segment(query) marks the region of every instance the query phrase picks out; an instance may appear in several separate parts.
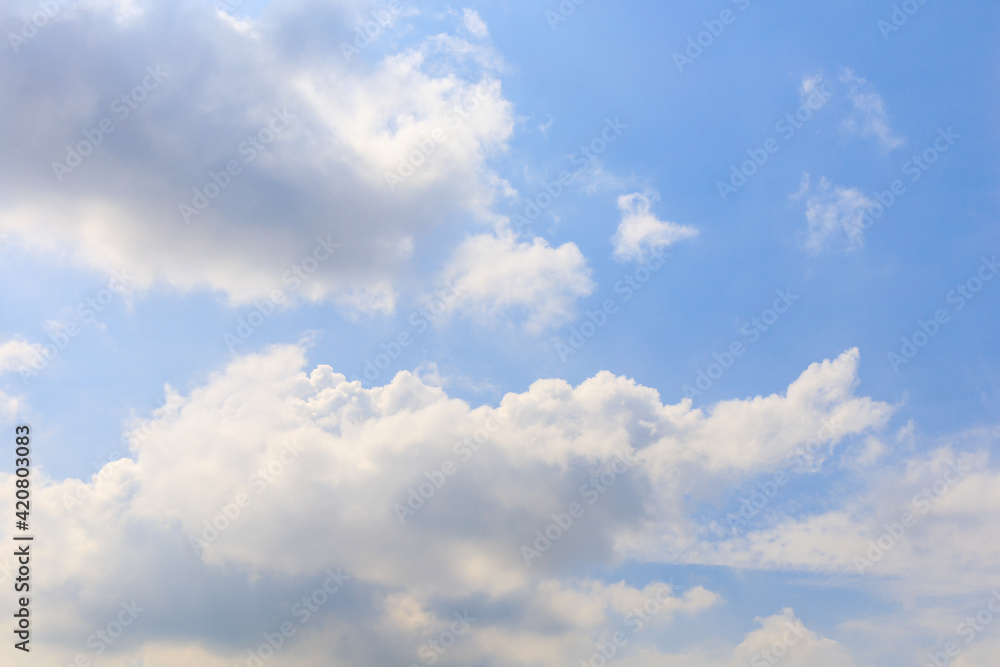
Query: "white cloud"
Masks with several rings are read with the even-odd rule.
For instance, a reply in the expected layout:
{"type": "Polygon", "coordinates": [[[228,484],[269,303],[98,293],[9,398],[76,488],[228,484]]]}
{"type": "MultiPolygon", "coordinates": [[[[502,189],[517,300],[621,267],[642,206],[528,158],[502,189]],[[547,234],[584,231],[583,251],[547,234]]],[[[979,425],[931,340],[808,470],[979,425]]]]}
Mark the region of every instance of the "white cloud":
{"type": "MultiPolygon", "coordinates": [[[[656,391],[605,371],[575,387],[560,380],[539,380],[523,394],[507,394],[497,407],[471,407],[404,371],[385,386],[366,389],[323,365],[304,373],[305,350],[279,346],[261,354],[242,357],[186,396],[171,393],[127,458],[107,465],[78,495],[81,481],[36,478],[36,529],[50,541],[35,563],[44,573],[32,603],[49,624],[47,650],[66,663],[82,648],[82,639],[125,598],[149,610],[149,622],[130,628],[130,646],[141,646],[148,659],[205,654],[199,665],[241,660],[301,597],[318,587],[329,568],[341,567],[352,579],[282,653],[281,664],[306,667],[322,657],[323,664],[407,664],[427,638],[447,627],[452,612],[467,610],[480,620],[449,657],[464,665],[502,654],[509,664],[592,653],[594,642],[620,628],[628,611],[654,590],[563,575],[628,558],[668,562],[678,546],[690,545],[699,531],[688,516],[687,504],[711,497],[717,489],[782,461],[786,453],[812,437],[816,420],[831,419],[837,426],[824,443],[831,448],[844,437],[878,427],[889,416],[889,406],[853,395],[858,358],[856,351],[811,367],[790,385],[786,394],[720,403],[706,413],[687,402],[664,406],[656,391]],[[585,508],[584,516],[529,565],[521,548],[575,502],[585,508]],[[579,489],[595,474],[617,469],[616,478],[593,503],[579,489]],[[424,483],[424,503],[401,523],[399,510],[424,483]],[[610,468],[620,454],[636,457],[631,469],[610,468]],[[211,539],[199,556],[188,541],[211,539]],[[205,522],[215,522],[220,534],[213,538],[205,522]]],[[[696,614],[722,602],[717,594],[698,587],[670,593],[656,627],[667,628],[674,613],[696,614]]],[[[654,649],[659,630],[651,628],[630,647],[636,657],[654,649]]],[[[9,476],[0,475],[0,488],[13,489],[9,476]]]]}
{"type": "Polygon", "coordinates": [[[43,345],[35,343],[31,343],[19,338],[12,338],[0,344],[0,374],[16,371],[23,367],[32,365],[42,358],[43,345]]]}
{"type": "Polygon", "coordinates": [[[844,649],[837,642],[822,637],[806,628],[789,607],[780,613],[766,618],[758,618],[761,627],[747,635],[743,642],[736,648],[731,665],[737,667],[775,664],[779,661],[784,667],[854,667],[855,663],[844,649]]]}
{"type": "Polygon", "coordinates": [[[846,68],[841,71],[840,81],[851,86],[848,96],[855,111],[842,125],[845,132],[875,138],[884,149],[891,150],[904,144],[905,140],[895,135],[890,126],[883,99],[872,84],[862,77],[856,75],[852,70],[846,68]]]}
{"type": "Polygon", "coordinates": [[[473,36],[481,39],[488,37],[489,33],[487,26],[476,10],[466,8],[463,10],[464,24],[466,28],[473,36]]]}
{"type": "Polygon", "coordinates": [[[501,230],[498,234],[486,233],[469,237],[455,252],[444,274],[444,279],[455,283],[458,296],[449,305],[452,310],[457,309],[491,323],[501,317],[523,320],[525,327],[534,333],[573,320],[576,300],[593,293],[594,285],[585,258],[573,242],[553,247],[540,237],[522,243],[511,231],[501,230]]]}
{"type": "MultiPolygon", "coordinates": [[[[489,208],[496,182],[486,162],[513,133],[513,109],[500,90],[497,59],[490,46],[445,34],[413,39],[407,49],[381,58],[374,47],[347,63],[333,34],[352,40],[357,19],[352,3],[292,3],[272,8],[251,25],[221,16],[210,2],[192,5],[156,0],[137,4],[120,0],[70,7],[13,58],[0,58],[0,97],[18,102],[0,107],[0,131],[11,137],[0,160],[0,229],[34,250],[67,249],[78,264],[94,267],[120,266],[135,274],[139,290],[162,282],[183,290],[220,290],[234,302],[246,303],[285,286],[282,274],[309,255],[318,236],[342,244],[334,261],[323,262],[298,295],[371,310],[391,309],[397,282],[410,259],[404,249],[442,220],[457,215],[477,217],[489,208]],[[99,143],[78,167],[57,177],[51,164],[66,161],[67,147],[86,142],[85,131],[99,143]],[[215,191],[212,174],[224,187],[187,225],[178,209],[181,203],[194,208],[195,189],[215,191]],[[148,84],[134,110],[115,102],[145,80],[148,84]],[[407,163],[408,176],[391,192],[385,175],[407,163]],[[43,40],[58,28],[60,49],[44,48],[43,40]],[[101,138],[96,130],[104,118],[115,125],[113,133],[101,138]],[[286,119],[269,128],[276,110],[287,109],[286,119]],[[146,74],[147,66],[166,74],[157,83],[146,74]],[[230,160],[241,169],[235,177],[224,173],[230,160]],[[244,141],[257,135],[261,151],[244,141]]],[[[12,8],[2,6],[0,21],[21,25],[12,8]]],[[[471,13],[463,24],[480,29],[471,13]]]]}
{"type": "Polygon", "coordinates": [[[631,261],[644,262],[651,251],[659,250],[682,240],[696,236],[698,232],[695,228],[657,219],[650,211],[651,203],[649,197],[641,193],[634,193],[619,196],[618,205],[622,215],[622,219],[612,240],[614,247],[614,256],[621,261],[631,261]]]}
{"type": "Polygon", "coordinates": [[[867,212],[876,205],[875,201],[865,195],[856,188],[835,187],[824,176],[816,189],[811,186],[808,174],[804,174],[799,191],[790,197],[794,200],[801,199],[807,195],[805,214],[808,226],[804,244],[807,249],[814,252],[825,250],[836,244],[842,244],[852,248],[859,247],[863,242],[863,220],[867,212]]]}

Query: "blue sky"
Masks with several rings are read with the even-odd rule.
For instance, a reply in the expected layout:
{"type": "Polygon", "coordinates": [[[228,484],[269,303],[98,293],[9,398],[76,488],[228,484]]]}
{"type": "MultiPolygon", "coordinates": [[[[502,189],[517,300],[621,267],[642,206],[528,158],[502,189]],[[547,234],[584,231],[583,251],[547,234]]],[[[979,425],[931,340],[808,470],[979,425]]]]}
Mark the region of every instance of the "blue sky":
{"type": "MultiPolygon", "coordinates": [[[[104,609],[143,589],[154,612],[99,664],[240,661],[296,591],[333,566],[351,571],[355,589],[279,659],[301,666],[326,653],[343,664],[425,664],[418,651],[457,605],[475,605],[487,621],[441,661],[458,665],[576,664],[621,623],[621,600],[646,600],[654,579],[672,579],[677,608],[614,659],[624,665],[748,664],[792,623],[808,629],[783,664],[920,665],[997,586],[993,449],[998,408],[997,147],[998,6],[988,3],[605,3],[489,3],[245,2],[224,12],[206,2],[80,1],[61,8],[29,38],[22,27],[39,6],[18,0],[0,10],[4,148],[0,172],[0,421],[34,427],[42,525],[65,541],[101,516],[128,516],[105,524],[95,543],[117,544],[141,564],[127,577],[68,569],[40,584],[42,604],[59,609],[41,646],[60,665],[82,652],[104,609]],[[241,628],[174,631],[181,605],[143,578],[163,564],[151,545],[188,541],[232,492],[226,471],[253,470],[292,436],[311,441],[311,464],[275,482],[274,501],[179,568],[214,590],[258,591],[241,628]],[[594,524],[553,548],[552,564],[532,566],[489,554],[576,499],[575,484],[607,465],[615,448],[629,449],[645,462],[594,511],[594,524]],[[391,506],[488,412],[500,419],[499,451],[479,456],[396,541],[391,506]],[[958,459],[976,465],[872,572],[858,572],[855,554],[958,459]],[[740,535],[728,530],[727,517],[831,416],[837,426],[809,471],[793,477],[740,535]],[[371,557],[377,546],[480,554],[473,577],[371,557]],[[357,503],[379,518],[356,550],[336,548],[328,564],[313,555],[330,546],[297,530],[352,534],[352,515],[323,510],[357,503]],[[229,163],[240,166],[188,225],[177,211],[229,163]],[[52,167],[110,117],[115,130],[63,175],[52,167]],[[303,555],[287,559],[255,536],[303,540],[303,555]],[[368,45],[353,40],[373,12],[389,18],[368,45]],[[76,511],[60,501],[83,483],[97,494],[76,511]],[[420,164],[390,188],[385,176],[415,153],[420,164]],[[188,493],[185,465],[203,470],[208,488],[188,493]],[[300,513],[283,532],[264,520],[282,508],[300,513]],[[58,339],[67,343],[43,368],[37,356],[58,339]],[[135,110],[121,119],[111,103],[133,95],[135,110]],[[69,603],[65,587],[106,592],[69,603]],[[316,270],[295,284],[288,277],[312,258],[316,270]],[[896,31],[886,29],[903,5],[914,11],[896,31]],[[874,210],[878,218],[859,235],[848,231],[874,210]],[[596,620],[565,616],[572,607],[592,608],[596,620]],[[256,135],[260,151],[240,151],[256,135]],[[441,307],[431,323],[420,310],[441,307]]],[[[953,658],[958,667],[988,664],[1000,641],[991,626],[953,658]]]]}

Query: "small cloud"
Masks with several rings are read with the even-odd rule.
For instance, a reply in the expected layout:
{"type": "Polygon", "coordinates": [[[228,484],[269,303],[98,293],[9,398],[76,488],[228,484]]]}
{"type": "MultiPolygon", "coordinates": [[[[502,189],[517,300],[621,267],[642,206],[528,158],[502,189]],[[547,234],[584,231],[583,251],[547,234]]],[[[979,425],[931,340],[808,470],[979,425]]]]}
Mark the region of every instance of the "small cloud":
{"type": "Polygon", "coordinates": [[[413,370],[413,374],[425,384],[429,386],[438,387],[444,387],[446,379],[441,373],[437,363],[433,361],[423,361],[413,370]]]}
{"type": "Polygon", "coordinates": [[[356,321],[360,315],[388,315],[394,312],[396,303],[396,295],[392,287],[388,282],[383,281],[371,284],[350,285],[343,289],[336,299],[336,303],[352,321],[356,321]]]}
{"type": "Polygon", "coordinates": [[[865,78],[857,76],[852,70],[844,68],[840,77],[841,82],[851,85],[851,89],[848,94],[855,111],[842,125],[843,131],[849,134],[858,134],[862,136],[875,137],[883,148],[890,151],[904,144],[905,140],[894,135],[890,127],[883,99],[869,82],[865,78]]]}
{"type": "Polygon", "coordinates": [[[464,23],[465,27],[473,36],[481,39],[488,37],[489,33],[487,26],[476,10],[464,8],[464,23]]]}
{"type": "Polygon", "coordinates": [[[0,344],[0,374],[12,371],[16,371],[26,366],[30,366],[43,357],[43,345],[35,343],[29,343],[17,337],[0,344]]]}
{"type": "Polygon", "coordinates": [[[803,103],[810,99],[817,94],[828,97],[830,93],[821,74],[811,76],[804,76],[801,84],[799,90],[803,103]]]}
{"type": "Polygon", "coordinates": [[[799,190],[789,196],[789,201],[792,202],[800,201],[810,189],[811,185],[811,178],[809,173],[804,172],[801,178],[799,190]]]}
{"type": "Polygon", "coordinates": [[[841,230],[848,236],[848,247],[861,247],[863,239],[862,231],[862,221],[866,213],[875,206],[875,202],[856,188],[834,187],[828,179],[822,178],[817,188],[811,188],[809,174],[805,173],[802,179],[799,191],[789,197],[794,201],[800,200],[808,194],[805,213],[808,224],[808,228],[805,246],[810,251],[817,252],[827,249],[841,230]]]}
{"type": "Polygon", "coordinates": [[[640,193],[634,193],[619,196],[618,206],[622,214],[622,219],[612,240],[614,247],[614,256],[621,261],[634,261],[643,262],[651,251],[671,245],[679,241],[696,236],[699,231],[693,227],[660,220],[650,213],[650,198],[640,193]]]}
{"type": "Polygon", "coordinates": [[[481,234],[470,237],[457,249],[445,273],[445,282],[454,284],[457,297],[448,304],[448,309],[472,316],[485,325],[494,325],[500,320],[521,319],[528,332],[537,333],[544,329],[559,326],[574,319],[576,300],[591,294],[595,287],[585,258],[574,242],[552,247],[544,239],[537,237],[528,242],[519,242],[510,230],[501,230],[498,234],[481,234]]]}
{"type": "Polygon", "coordinates": [[[238,18],[217,6],[216,11],[217,16],[227,25],[237,32],[249,35],[253,33],[254,23],[250,18],[238,18]]]}

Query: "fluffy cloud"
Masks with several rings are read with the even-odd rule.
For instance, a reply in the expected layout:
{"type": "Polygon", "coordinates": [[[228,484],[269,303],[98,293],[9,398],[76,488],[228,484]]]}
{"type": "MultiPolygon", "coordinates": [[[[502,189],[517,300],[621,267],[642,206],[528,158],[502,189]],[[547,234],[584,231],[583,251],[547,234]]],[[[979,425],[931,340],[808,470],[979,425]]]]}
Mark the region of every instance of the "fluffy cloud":
{"type": "MultiPolygon", "coordinates": [[[[304,348],[278,347],[239,359],[185,397],[172,391],[149,424],[136,425],[131,457],[110,463],[90,481],[37,479],[36,530],[49,538],[49,548],[38,553],[38,609],[52,629],[46,650],[66,661],[87,650],[85,639],[134,599],[145,611],[113,653],[142,648],[152,664],[185,655],[209,665],[247,658],[247,652],[288,619],[299,632],[282,653],[281,664],[368,664],[409,663],[465,611],[477,621],[448,654],[457,664],[473,664],[487,655],[502,656],[498,664],[526,664],[543,656],[590,656],[595,643],[625,624],[629,611],[660,591],[658,625],[678,614],[696,614],[722,602],[716,593],[697,587],[680,592],[650,584],[637,587],[564,574],[635,558],[667,562],[700,531],[690,518],[690,503],[714,497],[713,487],[749,478],[812,437],[819,419],[835,424],[823,443],[830,450],[844,437],[880,427],[892,408],[853,394],[859,357],[855,350],[809,368],[781,395],[723,402],[704,412],[687,401],[664,406],[656,391],[605,371],[575,387],[560,380],[538,380],[523,394],[507,394],[498,406],[471,407],[403,371],[385,386],[367,389],[322,364],[306,374],[304,348]],[[295,615],[295,603],[317,591],[339,567],[346,579],[306,624],[295,615]],[[539,553],[526,559],[525,545],[539,553]]],[[[655,629],[632,642],[627,652],[636,659],[655,645],[655,629]]]]}
{"type": "Polygon", "coordinates": [[[521,319],[529,331],[537,332],[545,328],[558,326],[573,319],[576,300],[592,293],[594,288],[590,270],[583,255],[573,242],[554,247],[538,236],[528,241],[519,241],[511,231],[502,231],[497,234],[488,233],[471,236],[456,250],[444,275],[445,280],[453,282],[458,296],[449,304],[452,310],[458,309],[479,318],[482,322],[494,322],[501,316],[521,319]]]}
{"type": "MultiPolygon", "coordinates": [[[[469,42],[446,33],[418,40],[400,52],[384,53],[389,37],[383,34],[348,62],[338,44],[353,43],[355,26],[364,24],[363,3],[298,1],[268,8],[261,19],[234,19],[209,3],[144,2],[88,2],[69,5],[27,42],[0,54],[0,97],[18,102],[0,107],[0,131],[10,138],[0,159],[0,230],[34,250],[64,249],[80,264],[96,267],[123,266],[136,275],[139,289],[163,282],[183,290],[218,289],[234,302],[246,302],[284,287],[284,273],[310,255],[318,239],[330,239],[342,247],[307,280],[299,294],[370,310],[391,308],[395,280],[420,235],[449,217],[482,214],[493,197],[487,159],[502,149],[513,128],[511,104],[504,99],[497,75],[498,62],[487,41],[469,42]]],[[[22,31],[22,16],[37,12],[36,2],[5,3],[0,11],[2,33],[22,31]]],[[[481,38],[486,26],[468,13],[457,21],[481,38]]]]}
{"type": "Polygon", "coordinates": [[[651,251],[655,251],[673,244],[679,241],[696,236],[698,232],[695,228],[657,219],[650,211],[651,203],[649,197],[641,193],[634,193],[619,196],[617,203],[623,217],[612,240],[614,247],[614,256],[620,260],[644,262],[651,251]]]}
{"type": "Polygon", "coordinates": [[[795,617],[792,609],[786,608],[780,613],[767,618],[758,618],[761,627],[747,635],[743,642],[736,648],[731,665],[737,667],[749,664],[754,667],[779,663],[788,667],[854,667],[855,663],[844,649],[837,642],[824,638],[809,630],[795,617]]]}

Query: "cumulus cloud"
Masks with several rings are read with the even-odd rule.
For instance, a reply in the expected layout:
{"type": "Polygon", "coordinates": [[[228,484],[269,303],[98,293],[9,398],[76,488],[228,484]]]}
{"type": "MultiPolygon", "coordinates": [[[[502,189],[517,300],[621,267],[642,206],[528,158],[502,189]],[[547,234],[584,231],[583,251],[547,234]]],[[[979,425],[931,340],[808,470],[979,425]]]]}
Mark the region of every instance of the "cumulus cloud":
{"type": "Polygon", "coordinates": [[[805,237],[804,245],[807,250],[814,252],[822,251],[839,244],[849,248],[858,248],[863,242],[864,218],[869,211],[876,206],[876,202],[856,188],[839,186],[834,187],[832,183],[824,177],[817,186],[813,187],[808,173],[803,175],[799,191],[790,197],[793,201],[805,198],[805,214],[808,225],[805,237]]]}
{"type": "MultiPolygon", "coordinates": [[[[268,8],[260,19],[234,19],[207,3],[147,2],[91,2],[69,5],[15,53],[7,48],[0,57],[0,97],[18,102],[0,107],[0,131],[10,138],[0,159],[0,230],[30,249],[65,249],[81,264],[94,267],[123,266],[135,275],[138,289],[162,282],[183,290],[213,289],[242,304],[283,287],[283,274],[310,254],[319,237],[342,247],[311,276],[298,294],[370,310],[391,309],[397,275],[410,257],[414,238],[457,213],[475,216],[487,210],[493,195],[488,158],[503,148],[513,129],[512,107],[503,95],[491,46],[443,33],[413,41],[400,52],[384,52],[385,36],[347,63],[333,34],[351,43],[362,8],[355,2],[294,2],[268,8]]],[[[37,12],[36,3],[4,3],[0,11],[2,33],[21,31],[23,13],[37,12]]],[[[480,33],[486,26],[469,12],[454,28],[480,33]]]]}
{"type": "Polygon", "coordinates": [[[845,132],[875,138],[883,149],[890,150],[897,148],[905,143],[904,139],[895,135],[890,126],[883,99],[872,84],[845,67],[841,72],[840,81],[851,86],[848,95],[855,112],[845,120],[842,126],[845,132]]]}
{"type": "MultiPolygon", "coordinates": [[[[459,664],[474,664],[488,656],[503,656],[502,664],[523,664],[543,656],[589,656],[596,641],[622,625],[629,611],[661,590],[659,625],[677,614],[696,614],[723,601],[707,589],[627,585],[565,574],[636,558],[667,563],[698,535],[687,504],[712,497],[718,487],[765,470],[814,435],[813,423],[824,418],[836,425],[823,441],[831,451],[844,437],[879,428],[891,412],[890,406],[853,394],[859,357],[856,350],[810,367],[780,395],[722,402],[703,412],[688,401],[664,406],[655,390],[604,371],[575,387],[561,380],[539,380],[522,394],[507,394],[497,406],[473,407],[403,371],[387,385],[368,389],[321,364],[306,373],[304,348],[286,345],[238,359],[188,395],[173,393],[132,441],[131,457],[110,463],[89,481],[37,479],[35,523],[51,545],[36,556],[41,578],[35,604],[49,622],[52,655],[69,662],[98,622],[132,599],[149,611],[115,651],[141,646],[148,656],[197,656],[203,665],[239,660],[286,619],[300,631],[282,654],[282,664],[311,665],[322,655],[325,664],[404,664],[465,611],[478,620],[448,656],[459,664]],[[296,601],[316,590],[338,567],[349,578],[307,625],[292,614],[296,601]],[[554,514],[563,525],[572,512],[575,525],[553,532],[554,514]],[[596,476],[603,491],[585,485],[596,476]],[[528,559],[524,546],[539,551],[528,559]]],[[[652,630],[629,651],[652,650],[657,632],[652,630]]],[[[5,474],[0,487],[14,488],[5,474]]]]}
{"type": "Polygon", "coordinates": [[[554,247],[538,236],[528,241],[520,241],[509,229],[495,233],[477,234],[466,239],[455,252],[444,273],[444,279],[453,283],[458,297],[450,302],[449,308],[466,313],[485,323],[492,323],[503,317],[522,321],[528,331],[537,332],[573,320],[576,300],[592,293],[594,288],[590,270],[582,253],[573,242],[554,247]]]}
{"type": "Polygon", "coordinates": [[[698,231],[693,227],[660,220],[650,213],[651,203],[647,195],[641,193],[623,194],[618,199],[618,204],[622,217],[612,241],[616,258],[622,261],[630,261],[645,262],[650,252],[659,250],[682,240],[696,236],[698,231]]]}
{"type": "Polygon", "coordinates": [[[734,652],[732,667],[771,664],[778,661],[788,667],[856,667],[854,661],[842,646],[807,629],[790,608],[785,608],[778,614],[757,620],[761,627],[747,635],[734,652]]]}

